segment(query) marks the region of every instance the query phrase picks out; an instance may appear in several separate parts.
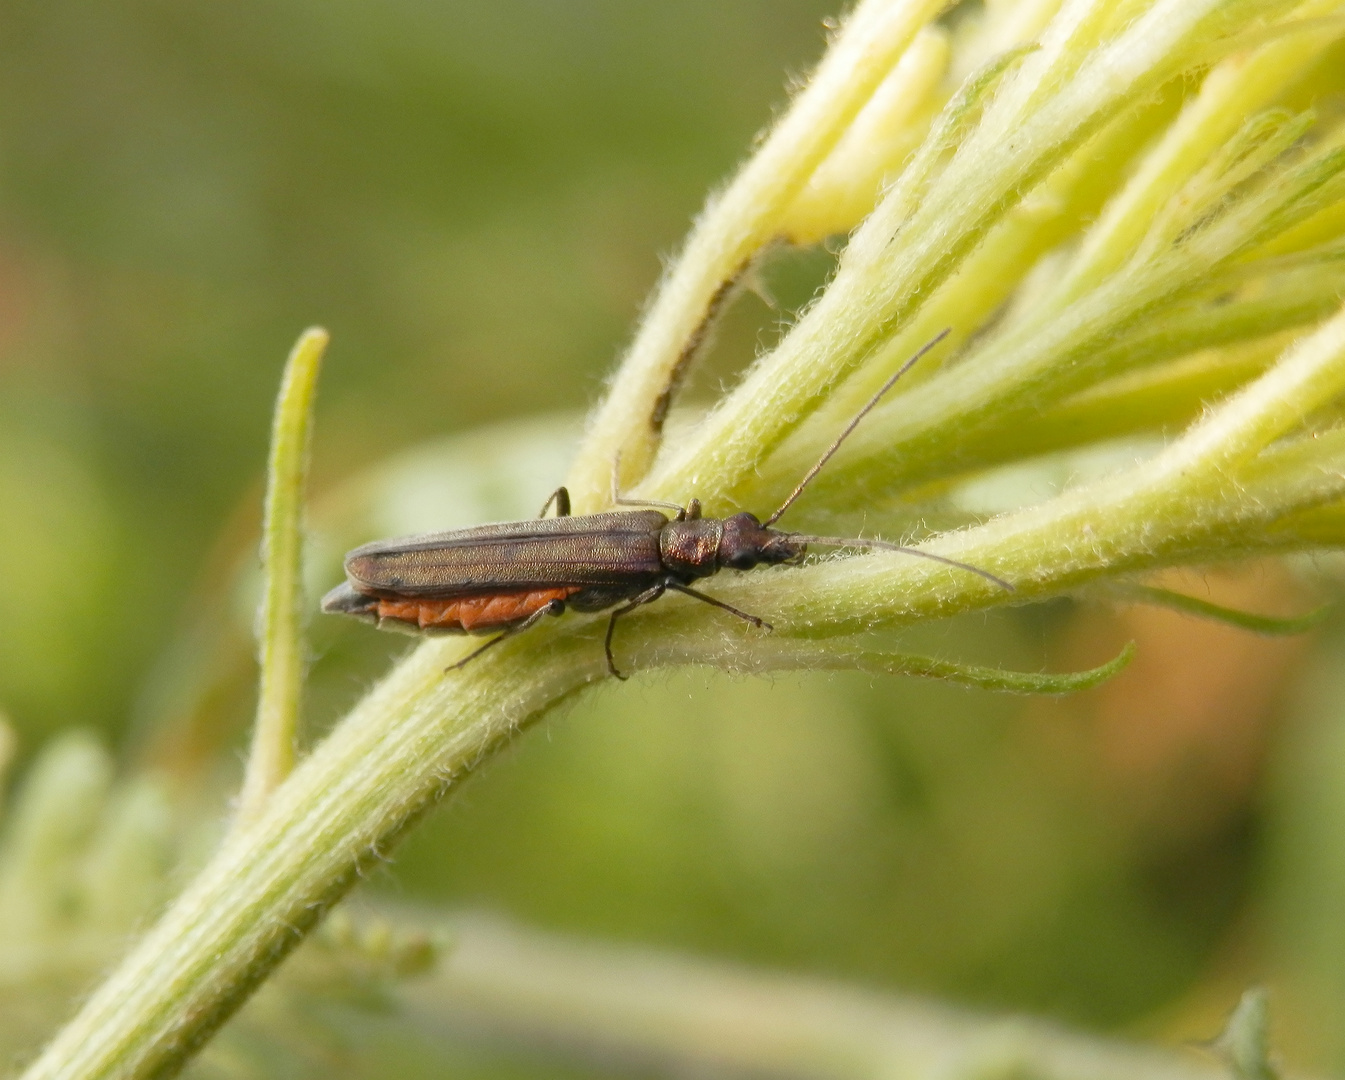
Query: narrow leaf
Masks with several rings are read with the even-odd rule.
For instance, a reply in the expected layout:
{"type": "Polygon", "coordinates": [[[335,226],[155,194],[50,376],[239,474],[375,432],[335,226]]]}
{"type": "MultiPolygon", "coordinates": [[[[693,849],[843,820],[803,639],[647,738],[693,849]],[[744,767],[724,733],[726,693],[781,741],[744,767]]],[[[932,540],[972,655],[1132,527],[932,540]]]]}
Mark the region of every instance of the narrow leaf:
{"type": "Polygon", "coordinates": [[[1092,688],[1110,679],[1128,666],[1135,654],[1134,642],[1127,644],[1115,658],[1095,668],[1066,673],[1020,672],[987,666],[965,664],[928,657],[909,655],[895,655],[887,658],[889,663],[869,662],[858,665],[864,670],[881,670],[889,673],[936,679],[1005,693],[1049,695],[1064,695],[1092,688]]]}
{"type": "Polygon", "coordinates": [[[318,374],[329,336],[324,329],[312,328],[303,333],[289,355],[274,416],[268,473],[262,553],[264,586],[258,628],[261,667],[258,708],[250,753],[238,807],[239,822],[256,817],[269,794],[293,769],[295,735],[302,691],[303,665],[303,598],[301,574],[303,507],[312,414],[318,374]]]}
{"type": "Polygon", "coordinates": [[[1160,587],[1135,584],[1117,585],[1114,590],[1121,595],[1144,603],[1165,607],[1202,618],[1223,622],[1241,629],[1268,636],[1285,636],[1303,633],[1322,622],[1332,610],[1331,605],[1321,606],[1301,616],[1288,618],[1260,615],[1229,608],[1160,587]]]}
{"type": "Polygon", "coordinates": [[[741,666],[751,670],[857,670],[875,674],[890,674],[935,679],[1000,692],[1022,694],[1063,695],[1092,688],[1110,679],[1128,666],[1135,654],[1134,642],[1127,644],[1115,658],[1095,668],[1065,673],[1021,672],[909,654],[893,653],[871,646],[844,645],[836,641],[776,640],[754,649],[741,666]]]}

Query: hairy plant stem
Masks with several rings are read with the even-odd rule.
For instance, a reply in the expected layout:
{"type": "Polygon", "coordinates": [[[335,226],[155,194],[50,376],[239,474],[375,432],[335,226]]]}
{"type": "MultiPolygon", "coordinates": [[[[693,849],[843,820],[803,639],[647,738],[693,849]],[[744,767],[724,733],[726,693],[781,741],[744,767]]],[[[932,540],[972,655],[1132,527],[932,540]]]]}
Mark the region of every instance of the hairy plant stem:
{"type": "MultiPolygon", "coordinates": [[[[599,618],[563,621],[502,645],[463,670],[445,675],[444,667],[473,644],[456,641],[428,643],[392,672],[272,795],[260,817],[235,831],[209,865],[26,1074],[29,1079],[155,1076],[170,1071],[225,1019],[331,905],[383,857],[412,823],[521,727],[604,674],[599,618]]],[[[1059,593],[1107,571],[1151,567],[1228,547],[1231,538],[1272,548],[1295,540],[1264,529],[1287,515],[1345,497],[1345,432],[1323,453],[1323,440],[1309,440],[1318,469],[1299,469],[1293,441],[1258,457],[1257,451],[1337,390],[1345,376],[1345,314],[1299,345],[1284,361],[1155,460],[1124,475],[932,543],[928,549],[985,567],[1014,583],[1023,599],[1059,593]]],[[[684,601],[647,608],[623,624],[622,663],[639,668],[702,663],[764,671],[817,666],[808,643],[1002,603],[1001,591],[982,578],[943,564],[887,553],[741,577],[716,591],[735,604],[767,612],[778,630],[767,637],[684,601]]]]}
{"type": "Polygon", "coordinates": [[[339,897],[381,860],[404,830],[440,798],[454,780],[475,766],[517,729],[597,675],[601,662],[580,656],[578,643],[550,650],[544,659],[498,650],[452,678],[443,675],[446,649],[429,645],[393,672],[274,792],[259,816],[235,830],[207,867],[27,1073],[31,1077],[125,1077],[171,1073],[234,1010],[339,897]]]}

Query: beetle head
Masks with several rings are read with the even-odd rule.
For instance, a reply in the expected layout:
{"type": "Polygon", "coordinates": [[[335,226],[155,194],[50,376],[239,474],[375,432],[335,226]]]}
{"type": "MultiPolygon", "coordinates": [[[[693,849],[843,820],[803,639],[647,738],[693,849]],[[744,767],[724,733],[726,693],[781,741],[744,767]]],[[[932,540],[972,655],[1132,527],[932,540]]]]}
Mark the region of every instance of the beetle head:
{"type": "Polygon", "coordinates": [[[798,562],[806,552],[806,545],[793,540],[789,534],[764,526],[754,514],[742,512],[725,519],[717,555],[719,566],[739,570],[747,570],[759,564],[776,564],[798,562]]]}

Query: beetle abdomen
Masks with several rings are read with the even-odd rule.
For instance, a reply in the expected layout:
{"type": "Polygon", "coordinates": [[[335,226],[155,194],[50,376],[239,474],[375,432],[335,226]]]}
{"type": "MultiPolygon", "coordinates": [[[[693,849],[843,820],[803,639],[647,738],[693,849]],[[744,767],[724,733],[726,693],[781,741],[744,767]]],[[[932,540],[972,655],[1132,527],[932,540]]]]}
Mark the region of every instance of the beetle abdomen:
{"type": "Polygon", "coordinates": [[[427,630],[468,632],[503,629],[521,622],[553,601],[563,600],[579,590],[577,586],[560,588],[491,593],[452,599],[404,599],[378,598],[376,612],[380,620],[389,619],[427,630]]]}

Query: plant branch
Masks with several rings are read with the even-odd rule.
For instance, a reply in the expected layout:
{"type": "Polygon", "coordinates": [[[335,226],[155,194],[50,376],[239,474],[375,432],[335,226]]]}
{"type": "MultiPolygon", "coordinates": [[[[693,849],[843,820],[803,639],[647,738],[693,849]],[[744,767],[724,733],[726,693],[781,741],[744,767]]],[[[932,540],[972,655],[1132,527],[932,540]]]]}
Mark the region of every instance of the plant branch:
{"type": "MultiPolygon", "coordinates": [[[[599,618],[567,621],[504,644],[464,670],[445,675],[444,666],[473,646],[460,641],[426,644],[392,673],[278,789],[258,818],[234,832],[208,867],[30,1070],[28,1078],[138,1076],[167,1072],[210,1033],[340,896],[450,787],[529,721],[603,674],[599,618]]],[[[1345,473],[1315,472],[1287,486],[1271,458],[1243,487],[1244,498],[1228,499],[1225,472],[1256,439],[1277,436],[1293,409],[1282,400],[1266,401],[1267,388],[1306,409],[1340,376],[1344,313],[1294,350],[1286,360],[1152,463],[1137,466],[1130,474],[1060,496],[1044,505],[933,542],[928,549],[985,567],[1014,582],[1022,599],[1066,591],[1100,571],[1146,567],[1199,553],[1295,510],[1345,496],[1345,473]]],[[[1000,603],[1001,591],[974,574],[890,552],[743,577],[716,591],[744,607],[743,595],[767,601],[777,635],[748,637],[713,613],[671,602],[637,613],[622,630],[637,667],[693,663],[730,665],[735,651],[777,667],[799,640],[837,637],[1000,603]]],[[[1293,459],[1292,443],[1275,454],[1293,459]]]]}

